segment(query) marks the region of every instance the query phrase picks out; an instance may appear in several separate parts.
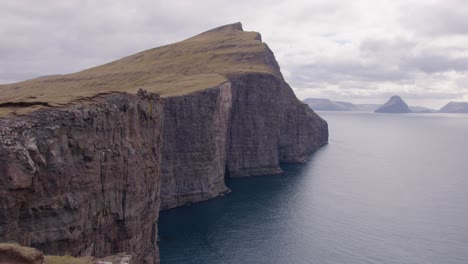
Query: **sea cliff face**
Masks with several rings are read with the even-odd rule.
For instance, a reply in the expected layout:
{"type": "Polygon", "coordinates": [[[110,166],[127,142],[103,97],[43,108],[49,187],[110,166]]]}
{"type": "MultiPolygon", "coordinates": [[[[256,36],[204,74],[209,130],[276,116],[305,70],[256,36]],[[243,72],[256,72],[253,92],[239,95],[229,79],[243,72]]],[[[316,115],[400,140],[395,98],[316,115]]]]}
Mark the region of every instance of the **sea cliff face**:
{"type": "Polygon", "coordinates": [[[289,85],[285,82],[272,52],[256,32],[243,32],[240,23],[214,29],[178,43],[136,54],[108,64],[74,74],[43,78],[0,87],[4,92],[0,100],[0,242],[18,242],[23,245],[36,247],[48,254],[92,255],[99,258],[121,252],[136,253],[136,263],[158,263],[157,240],[157,221],[159,210],[210,199],[228,191],[224,178],[281,173],[280,162],[302,162],[329,139],[327,123],[297,99],[289,85]],[[72,87],[84,87],[76,92],[72,87]]]}
{"type": "Polygon", "coordinates": [[[233,111],[231,119],[230,140],[228,151],[227,174],[231,177],[239,177],[269,174],[276,174],[281,172],[279,162],[297,162],[304,161],[307,155],[312,153],[320,146],[326,143],[328,139],[327,123],[296,98],[292,90],[282,79],[270,74],[248,74],[232,77],[233,87],[233,111]]]}
{"type": "Polygon", "coordinates": [[[165,123],[163,131],[162,158],[162,180],[161,187],[162,209],[172,208],[184,204],[210,199],[228,191],[224,181],[226,158],[226,147],[230,141],[228,136],[230,113],[232,105],[231,83],[226,83],[217,87],[188,95],[168,98],[164,98],[164,109],[165,123]]]}
{"type": "Polygon", "coordinates": [[[138,256],[138,263],[155,263],[156,251],[157,219],[159,208],[159,183],[162,105],[158,96],[142,93],[138,95],[114,94],[99,96],[88,102],[69,106],[65,108],[38,111],[28,116],[0,120],[0,208],[0,237],[3,242],[12,241],[38,248],[47,253],[59,254],[88,255],[103,257],[118,252],[135,252],[138,256]]]}
{"type": "Polygon", "coordinates": [[[165,119],[162,154],[162,181],[161,186],[162,210],[189,203],[206,200],[228,191],[223,181],[225,177],[243,177],[256,175],[277,174],[282,172],[279,166],[280,162],[302,162],[313,152],[328,141],[328,130],[327,123],[313,112],[307,105],[300,103],[289,86],[280,78],[271,74],[245,74],[231,77],[229,82],[212,89],[183,96],[165,99],[165,119]]]}

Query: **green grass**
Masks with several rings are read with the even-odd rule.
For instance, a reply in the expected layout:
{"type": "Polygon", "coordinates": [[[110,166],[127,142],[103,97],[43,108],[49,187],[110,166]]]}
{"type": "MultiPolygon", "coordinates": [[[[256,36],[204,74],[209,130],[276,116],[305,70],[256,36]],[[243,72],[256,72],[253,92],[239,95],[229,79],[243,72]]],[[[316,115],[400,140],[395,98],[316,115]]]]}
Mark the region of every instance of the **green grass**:
{"type": "MultiPolygon", "coordinates": [[[[8,102],[45,102],[52,106],[62,106],[74,101],[86,99],[102,93],[117,92],[125,92],[135,94],[139,89],[143,89],[160,94],[164,97],[178,96],[201,90],[215,87],[226,81],[228,76],[247,72],[268,73],[275,73],[265,60],[265,54],[267,46],[258,39],[258,33],[239,31],[240,24],[234,24],[215,29],[177,43],[148,50],[96,67],[72,74],[47,76],[9,85],[0,85],[0,104],[8,102]]],[[[37,109],[36,105],[36,109],[32,107],[0,107],[0,117],[15,114],[26,114],[37,109]]]]}

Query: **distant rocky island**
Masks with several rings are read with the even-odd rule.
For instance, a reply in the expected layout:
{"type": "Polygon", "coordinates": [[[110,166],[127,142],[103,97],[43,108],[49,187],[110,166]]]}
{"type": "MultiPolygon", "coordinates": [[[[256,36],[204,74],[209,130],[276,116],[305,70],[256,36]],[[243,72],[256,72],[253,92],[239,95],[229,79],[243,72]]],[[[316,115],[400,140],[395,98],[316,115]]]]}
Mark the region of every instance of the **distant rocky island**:
{"type": "MultiPolygon", "coordinates": [[[[383,106],[380,104],[355,104],[347,102],[339,101],[333,101],[328,99],[320,98],[308,98],[303,100],[303,102],[309,105],[313,110],[318,111],[356,111],[373,112],[383,106]]],[[[414,113],[430,113],[437,112],[437,110],[419,106],[408,106],[409,110],[414,113]]]]}
{"type": "Polygon", "coordinates": [[[303,100],[303,102],[309,105],[313,110],[320,111],[374,111],[382,105],[376,104],[355,104],[347,102],[339,101],[333,101],[328,99],[318,98],[308,98],[303,100]]]}
{"type": "Polygon", "coordinates": [[[276,174],[281,173],[280,162],[302,162],[328,141],[328,124],[305,104],[299,101],[283,77],[273,53],[257,32],[245,32],[239,22],[214,29],[177,43],[145,51],[96,67],[71,74],[46,76],[22,82],[0,86],[0,202],[0,241],[35,247],[49,255],[93,256],[99,258],[122,252],[134,254],[133,263],[159,263],[158,240],[158,211],[216,197],[228,191],[224,178],[276,174]]]}
{"type": "Polygon", "coordinates": [[[468,113],[468,102],[449,102],[448,104],[441,108],[438,112],[443,113],[468,113]]]}
{"type": "Polygon", "coordinates": [[[468,102],[450,102],[439,110],[418,106],[408,106],[401,97],[396,95],[391,97],[384,105],[376,104],[357,104],[341,101],[335,101],[323,98],[307,98],[302,101],[310,106],[309,107],[316,111],[358,111],[382,113],[468,113],[468,102]]]}
{"type": "Polygon", "coordinates": [[[408,106],[402,99],[400,96],[392,96],[387,102],[376,110],[374,111],[377,113],[410,113],[411,111],[408,106]]]}

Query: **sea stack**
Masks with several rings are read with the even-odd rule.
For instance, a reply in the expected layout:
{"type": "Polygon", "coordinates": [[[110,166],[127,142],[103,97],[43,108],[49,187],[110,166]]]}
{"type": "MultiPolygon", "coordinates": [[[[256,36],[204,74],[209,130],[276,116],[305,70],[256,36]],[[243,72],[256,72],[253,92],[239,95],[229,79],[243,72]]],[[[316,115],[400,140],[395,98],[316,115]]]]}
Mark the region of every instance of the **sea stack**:
{"type": "Polygon", "coordinates": [[[389,101],[385,103],[385,104],[375,111],[377,113],[409,113],[411,112],[408,106],[402,99],[400,96],[392,96],[389,101]]]}
{"type": "Polygon", "coordinates": [[[448,104],[441,108],[438,112],[441,113],[468,113],[468,102],[449,102],[448,104]]]}
{"type": "Polygon", "coordinates": [[[98,258],[124,252],[135,254],[135,263],[159,263],[157,243],[159,210],[209,199],[228,191],[224,178],[281,173],[280,162],[301,162],[328,141],[328,124],[305,104],[299,101],[283,77],[273,53],[256,32],[245,32],[239,22],[214,29],[177,43],[145,51],[96,67],[72,74],[48,76],[13,84],[0,85],[0,239],[38,248],[46,254],[91,255],[98,258]]]}

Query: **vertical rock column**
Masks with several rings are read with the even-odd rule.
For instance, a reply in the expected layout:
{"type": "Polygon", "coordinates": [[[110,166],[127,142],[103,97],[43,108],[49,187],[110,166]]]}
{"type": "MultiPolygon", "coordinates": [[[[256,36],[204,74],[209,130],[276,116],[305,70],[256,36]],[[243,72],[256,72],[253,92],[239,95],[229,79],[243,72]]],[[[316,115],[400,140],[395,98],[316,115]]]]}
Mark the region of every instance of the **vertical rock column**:
{"type": "Polygon", "coordinates": [[[225,83],[217,87],[177,97],[164,98],[164,124],[162,154],[162,187],[161,191],[162,209],[166,209],[215,197],[228,190],[224,182],[224,176],[226,160],[226,147],[228,143],[228,128],[232,104],[231,83],[225,83]]]}
{"type": "Polygon", "coordinates": [[[227,172],[229,177],[242,177],[255,175],[272,174],[280,173],[278,154],[278,144],[281,122],[280,87],[277,83],[277,79],[272,75],[268,74],[247,74],[232,78],[233,88],[233,105],[231,117],[230,134],[230,143],[228,148],[227,172]]]}

